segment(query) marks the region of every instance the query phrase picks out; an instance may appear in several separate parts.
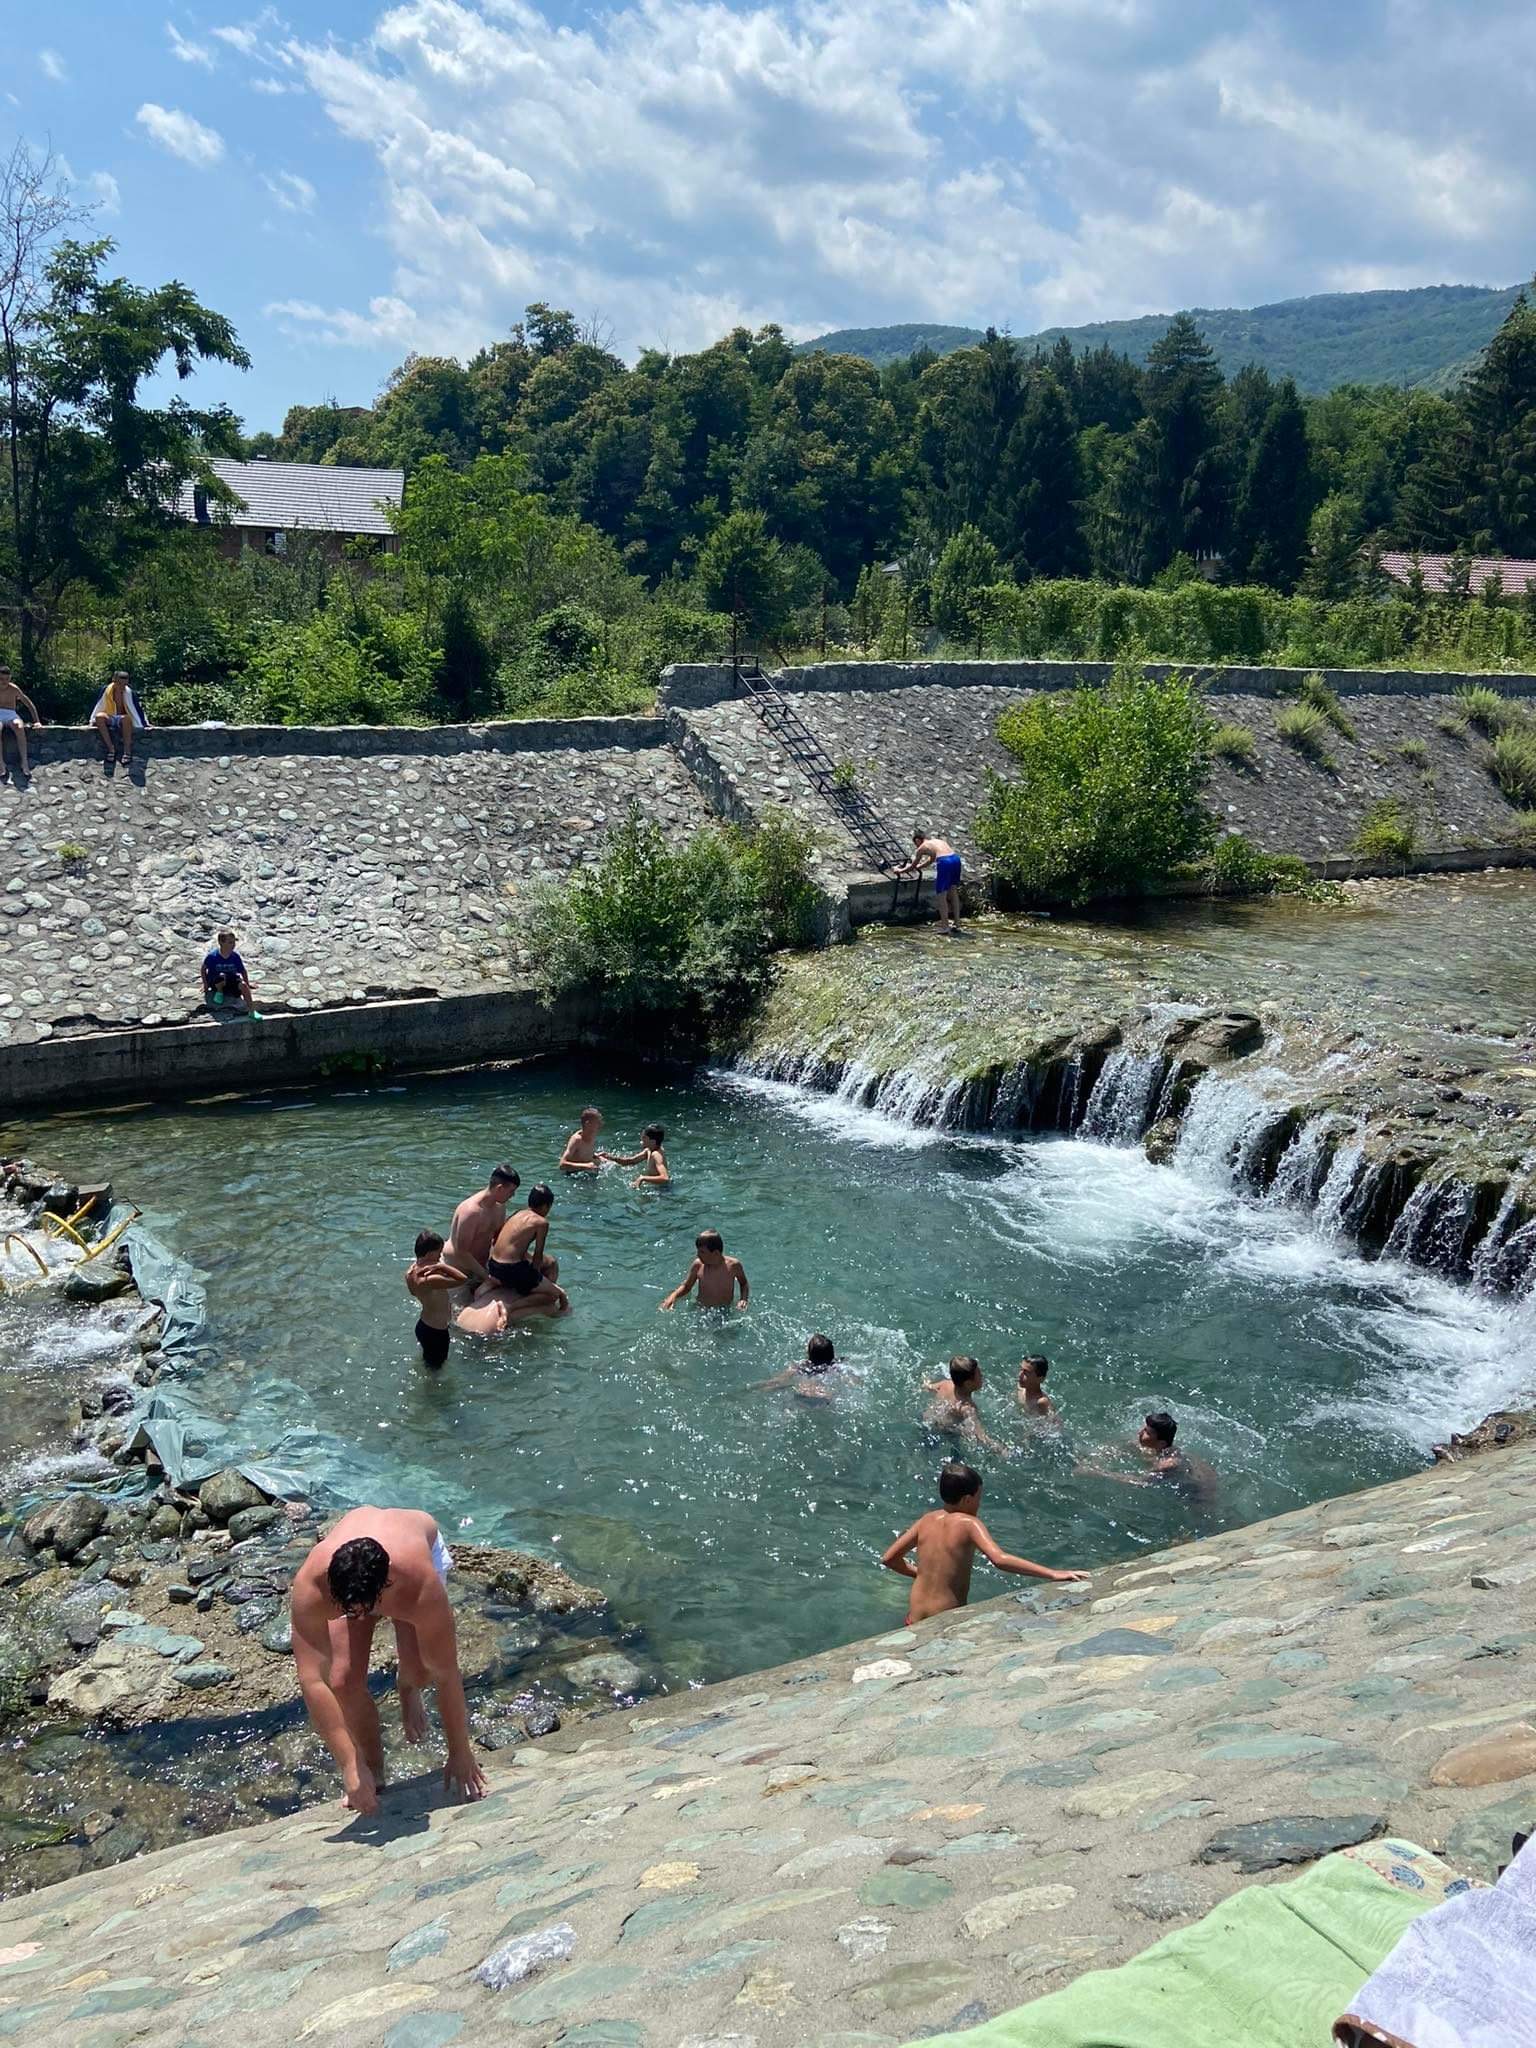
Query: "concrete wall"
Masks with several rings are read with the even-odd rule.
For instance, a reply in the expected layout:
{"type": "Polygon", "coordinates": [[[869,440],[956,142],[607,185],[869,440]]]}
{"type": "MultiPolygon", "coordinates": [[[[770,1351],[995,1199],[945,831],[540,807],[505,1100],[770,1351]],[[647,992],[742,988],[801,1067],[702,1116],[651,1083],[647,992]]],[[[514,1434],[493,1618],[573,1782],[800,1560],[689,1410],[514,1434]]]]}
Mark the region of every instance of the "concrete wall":
{"type": "MultiPolygon", "coordinates": [[[[665,720],[660,716],[514,720],[458,725],[326,727],[254,726],[158,726],[136,736],[135,751],[147,759],[204,760],[231,757],[426,757],[488,752],[507,754],[552,751],[644,750],[666,744],[665,720]]],[[[100,758],[100,746],[93,729],[50,725],[28,735],[33,761],[100,758]]]]}

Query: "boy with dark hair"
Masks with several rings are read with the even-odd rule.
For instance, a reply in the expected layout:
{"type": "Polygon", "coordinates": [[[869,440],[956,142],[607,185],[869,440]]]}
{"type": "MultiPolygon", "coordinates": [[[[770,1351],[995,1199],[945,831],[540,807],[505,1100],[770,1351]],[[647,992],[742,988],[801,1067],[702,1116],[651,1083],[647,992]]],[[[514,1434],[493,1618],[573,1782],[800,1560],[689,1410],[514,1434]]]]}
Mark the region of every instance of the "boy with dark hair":
{"type": "Polygon", "coordinates": [[[420,1346],[425,1364],[432,1369],[442,1368],[450,1351],[450,1294],[465,1283],[465,1273],[443,1260],[444,1240],[440,1234],[424,1229],[415,1239],[415,1257],[404,1273],[407,1291],[421,1306],[414,1333],[420,1346]]]}
{"type": "Polygon", "coordinates": [[[1049,1359],[1043,1355],[1030,1355],[1021,1360],[1018,1371],[1016,1398],[1019,1407],[1030,1420],[1051,1424],[1059,1423],[1060,1415],[1052,1400],[1044,1393],[1044,1383],[1049,1370],[1049,1359]]]}
{"type": "Polygon", "coordinates": [[[213,1006],[222,1006],[226,1001],[249,1006],[252,1000],[251,984],[242,958],[236,948],[234,931],[226,926],[218,932],[215,946],[204,956],[201,973],[205,1000],[213,1006]]]}
{"type": "Polygon", "coordinates": [[[957,1355],[951,1359],[948,1375],[924,1384],[923,1391],[935,1397],[924,1418],[925,1426],[938,1431],[965,1435],[990,1449],[1002,1451],[1008,1448],[990,1437],[982,1427],[975,1403],[976,1394],[985,1383],[980,1363],[973,1356],[957,1355]]]}
{"type": "Polygon", "coordinates": [[[502,1162],[491,1169],[485,1188],[458,1204],[453,1213],[445,1256],[449,1263],[460,1266],[471,1284],[481,1284],[487,1280],[485,1261],[506,1218],[506,1206],[520,1185],[520,1176],[508,1165],[502,1162]]]}
{"type": "Polygon", "coordinates": [[[556,1282],[554,1262],[545,1255],[549,1212],[555,1197],[546,1183],[531,1188],[526,1205],[505,1221],[485,1262],[490,1283],[515,1295],[528,1312],[565,1312],[569,1307],[568,1298],[556,1282]]]}
{"type": "Polygon", "coordinates": [[[560,1170],[569,1173],[596,1173],[600,1171],[600,1157],[595,1143],[604,1123],[603,1115],[594,1107],[588,1106],[581,1111],[577,1130],[573,1131],[568,1138],[559,1163],[560,1170]]]}
{"type": "Polygon", "coordinates": [[[942,1466],[937,1483],[942,1507],[924,1514],[887,1549],[882,1558],[883,1566],[914,1581],[907,1618],[909,1625],[967,1604],[973,1563],[977,1551],[999,1571],[1031,1576],[1054,1582],[1084,1581],[1090,1576],[1083,1571],[1058,1571],[1002,1551],[978,1518],[982,1480],[972,1467],[956,1460],[942,1466]],[[914,1548],[918,1554],[915,1566],[907,1560],[914,1548]]]}
{"type": "Polygon", "coordinates": [[[602,1161],[623,1166],[641,1164],[644,1170],[631,1184],[634,1188],[671,1185],[671,1177],[664,1149],[665,1127],[658,1123],[646,1125],[642,1134],[642,1150],[632,1155],[618,1155],[602,1150],[596,1155],[602,1161]]]}
{"type": "Polygon", "coordinates": [[[661,1310],[670,1310],[698,1286],[698,1306],[705,1308],[730,1308],[739,1289],[739,1309],[746,1310],[751,1289],[741,1260],[725,1254],[722,1235],[716,1230],[705,1230],[696,1237],[696,1255],[683,1281],[658,1304],[661,1310]]]}
{"type": "MultiPolygon", "coordinates": [[[[798,1398],[822,1401],[830,1398],[829,1388],[822,1383],[836,1365],[835,1350],[831,1339],[819,1332],[807,1339],[805,1357],[770,1379],[758,1383],[749,1391],[763,1391],[793,1387],[798,1398]]],[[[853,1374],[845,1374],[850,1378],[858,1378],[853,1374]]]]}
{"type": "Polygon", "coordinates": [[[395,1627],[402,1726],[407,1743],[423,1743],[430,1732],[421,1689],[433,1685],[447,1746],[444,1789],[475,1801],[485,1796],[486,1784],[472,1751],[452,1610],[446,1595],[446,1575],[453,1562],[434,1519],[423,1511],[359,1507],[346,1514],[313,1548],[293,1579],[291,1601],[293,1649],[303,1698],[313,1725],[330,1750],[343,1779],[343,1806],[364,1815],[376,1811],[383,1774],[383,1745],[378,1713],[368,1687],[371,1645],[378,1620],[389,1619],[395,1627]]]}
{"type": "Polygon", "coordinates": [[[1077,1475],[1094,1477],[1120,1484],[1139,1487],[1169,1485],[1198,1509],[1214,1507],[1220,1483],[1213,1467],[1204,1460],[1174,1448],[1178,1424],[1168,1411],[1154,1411],[1147,1413],[1136,1440],[1136,1448],[1151,1469],[1141,1474],[1114,1473],[1087,1462],[1074,1468],[1077,1475]]]}
{"type": "Polygon", "coordinates": [[[948,917],[947,935],[961,936],[961,889],[963,862],[947,839],[929,834],[920,826],[911,833],[915,850],[912,859],[894,871],[895,876],[919,875],[931,860],[935,866],[934,896],[939,920],[948,917]]]}

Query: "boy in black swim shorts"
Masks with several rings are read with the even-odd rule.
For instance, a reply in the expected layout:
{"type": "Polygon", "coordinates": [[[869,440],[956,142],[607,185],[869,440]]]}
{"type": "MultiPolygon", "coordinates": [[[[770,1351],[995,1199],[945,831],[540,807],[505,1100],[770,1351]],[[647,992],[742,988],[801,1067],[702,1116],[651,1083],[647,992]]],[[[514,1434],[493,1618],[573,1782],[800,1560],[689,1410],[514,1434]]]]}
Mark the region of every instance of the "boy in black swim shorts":
{"type": "Polygon", "coordinates": [[[549,1212],[553,1202],[553,1191],[543,1183],[531,1189],[525,1206],[510,1216],[501,1228],[485,1264],[491,1281],[527,1302],[530,1308],[545,1307],[564,1312],[569,1306],[568,1298],[556,1282],[554,1262],[545,1255],[549,1212]]]}
{"type": "Polygon", "coordinates": [[[450,1347],[450,1294],[465,1283],[465,1274],[442,1260],[444,1240],[440,1234],[426,1229],[415,1238],[415,1257],[404,1273],[406,1289],[421,1307],[414,1331],[426,1365],[437,1370],[446,1362],[450,1347]]]}

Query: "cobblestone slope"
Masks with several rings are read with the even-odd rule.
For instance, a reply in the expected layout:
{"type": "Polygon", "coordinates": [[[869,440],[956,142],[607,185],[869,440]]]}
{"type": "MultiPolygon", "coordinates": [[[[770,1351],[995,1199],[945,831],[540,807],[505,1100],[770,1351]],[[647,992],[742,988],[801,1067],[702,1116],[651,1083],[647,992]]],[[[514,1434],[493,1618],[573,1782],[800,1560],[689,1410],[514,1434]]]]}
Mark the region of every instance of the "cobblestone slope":
{"type": "Polygon", "coordinates": [[[645,1707],[495,1763],[485,1803],[445,1809],[435,1779],[391,1791],[384,1818],[352,1821],[332,1807],[142,1860],[29,1897],[0,1921],[0,2037],[43,2048],[333,2041],[357,2048],[433,2048],[507,2041],[609,2048],[835,2048],[896,2043],[967,2024],[1135,1953],[1238,1887],[1348,1842],[1391,1833],[1443,1851],[1459,1871],[1491,1877],[1536,1804],[1536,1574],[1528,1535],[1536,1505],[1536,1452],[1514,1449],[1143,1559],[1081,1587],[1008,1598],[686,1699],[645,1707]],[[477,1984],[474,1969],[501,1942],[561,1923],[575,1931],[569,1958],[500,1993],[477,1984]]]}

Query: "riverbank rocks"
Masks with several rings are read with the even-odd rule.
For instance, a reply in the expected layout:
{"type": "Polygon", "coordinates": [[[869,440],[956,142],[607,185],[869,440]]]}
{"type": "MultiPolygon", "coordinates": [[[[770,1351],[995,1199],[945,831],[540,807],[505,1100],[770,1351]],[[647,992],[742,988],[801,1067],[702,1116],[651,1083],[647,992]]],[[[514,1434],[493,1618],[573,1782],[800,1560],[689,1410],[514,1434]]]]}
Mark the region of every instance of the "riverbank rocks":
{"type": "Polygon", "coordinates": [[[1333,1851],[1373,1839],[1387,1832],[1387,1818],[1379,1813],[1359,1813],[1334,1816],[1300,1815],[1275,1817],[1229,1828],[1212,1837],[1199,1854],[1201,1863],[1230,1862],[1247,1875],[1313,1861],[1333,1851]]]}
{"type": "Polygon", "coordinates": [[[269,1504],[261,1504],[240,1509],[230,1516],[227,1525],[232,1539],[237,1544],[274,1527],[282,1521],[281,1510],[269,1504]]]}
{"type": "Polygon", "coordinates": [[[215,1525],[227,1525],[239,1512],[268,1506],[268,1497],[235,1468],[229,1466],[203,1482],[198,1490],[199,1504],[215,1525]]]}
{"type": "Polygon", "coordinates": [[[104,1260],[77,1268],[66,1276],[62,1291],[67,1300],[100,1304],[132,1292],[131,1274],[104,1260]]]}
{"type": "Polygon", "coordinates": [[[51,1550],[61,1562],[70,1563],[105,1529],[108,1513],[107,1504],[95,1495],[77,1491],[38,1510],[23,1524],[22,1538],[33,1551],[51,1550]]]}
{"type": "MultiPolygon", "coordinates": [[[[1450,1749],[1437,1760],[1430,1773],[1431,1785],[1471,1787],[1507,1782],[1526,1777],[1536,1777],[1536,1727],[1527,1722],[1518,1722],[1450,1749]]],[[[1536,1786],[1532,1786],[1532,1820],[1536,1823],[1536,1786]]]]}

